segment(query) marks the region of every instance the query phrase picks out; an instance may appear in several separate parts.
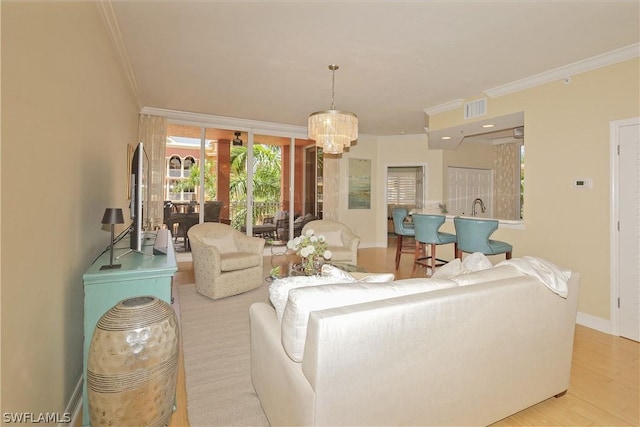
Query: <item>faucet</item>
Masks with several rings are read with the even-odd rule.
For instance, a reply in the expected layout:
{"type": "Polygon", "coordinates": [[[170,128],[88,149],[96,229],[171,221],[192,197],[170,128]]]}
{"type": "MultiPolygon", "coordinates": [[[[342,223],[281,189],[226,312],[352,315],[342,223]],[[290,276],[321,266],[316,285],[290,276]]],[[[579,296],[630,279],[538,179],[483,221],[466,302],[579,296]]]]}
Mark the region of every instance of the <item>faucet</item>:
{"type": "Polygon", "coordinates": [[[479,202],[480,205],[481,213],[484,213],[486,210],[485,204],[481,198],[477,198],[473,201],[472,210],[472,216],[476,217],[475,216],[477,215],[476,206],[479,202]]]}

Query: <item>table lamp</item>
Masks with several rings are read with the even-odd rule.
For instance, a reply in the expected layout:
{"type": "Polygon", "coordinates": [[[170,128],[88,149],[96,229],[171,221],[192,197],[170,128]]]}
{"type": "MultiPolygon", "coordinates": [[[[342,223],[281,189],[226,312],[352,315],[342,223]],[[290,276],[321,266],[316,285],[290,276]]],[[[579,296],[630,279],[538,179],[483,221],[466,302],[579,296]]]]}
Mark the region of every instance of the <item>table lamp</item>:
{"type": "Polygon", "coordinates": [[[106,208],[102,220],[102,224],[106,224],[110,225],[111,232],[110,249],[110,261],[109,265],[104,265],[99,269],[102,270],[117,269],[121,268],[121,264],[114,264],[114,224],[124,224],[123,210],[119,208],[106,208]]]}

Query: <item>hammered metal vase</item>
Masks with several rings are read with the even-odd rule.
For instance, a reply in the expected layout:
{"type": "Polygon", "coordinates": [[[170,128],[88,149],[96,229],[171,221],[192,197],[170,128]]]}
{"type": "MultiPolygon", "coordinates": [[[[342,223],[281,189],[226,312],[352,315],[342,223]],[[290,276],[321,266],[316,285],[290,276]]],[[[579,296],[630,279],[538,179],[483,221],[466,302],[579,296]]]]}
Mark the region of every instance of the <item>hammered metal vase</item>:
{"type": "Polygon", "coordinates": [[[87,369],[87,388],[91,426],[163,426],[169,424],[174,405],[178,365],[179,331],[176,315],[169,304],[153,296],[143,296],[122,300],[102,316],[98,322],[90,344],[87,369]]]}

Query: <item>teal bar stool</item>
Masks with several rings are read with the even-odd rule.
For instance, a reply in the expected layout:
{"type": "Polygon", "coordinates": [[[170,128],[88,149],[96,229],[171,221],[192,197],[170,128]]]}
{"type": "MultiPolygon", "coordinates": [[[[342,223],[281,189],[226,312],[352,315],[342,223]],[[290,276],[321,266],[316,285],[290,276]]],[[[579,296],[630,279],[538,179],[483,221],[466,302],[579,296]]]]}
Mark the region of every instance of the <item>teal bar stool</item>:
{"type": "Polygon", "coordinates": [[[455,217],[454,222],[457,238],[457,245],[456,258],[462,258],[462,252],[470,253],[479,252],[485,255],[489,255],[506,254],[506,259],[511,259],[513,248],[511,244],[504,242],[490,239],[491,234],[498,228],[498,220],[475,219],[469,218],[455,217]]]}
{"type": "Polygon", "coordinates": [[[400,259],[402,253],[414,253],[415,249],[414,249],[413,241],[410,241],[408,245],[403,239],[407,237],[413,240],[415,237],[415,231],[413,224],[405,223],[405,220],[408,215],[408,212],[406,208],[392,208],[392,216],[394,227],[394,232],[397,237],[397,243],[395,259],[395,265],[396,271],[399,267],[400,259]]]}
{"type": "Polygon", "coordinates": [[[417,213],[412,215],[415,232],[416,248],[414,265],[413,270],[414,272],[417,265],[423,265],[431,269],[431,276],[435,271],[435,267],[443,265],[448,261],[436,258],[436,246],[446,244],[454,243],[454,257],[457,253],[457,239],[456,235],[438,231],[444,223],[446,219],[445,215],[422,214],[417,213]],[[424,257],[420,258],[421,253],[424,253],[424,257]],[[420,261],[425,259],[425,262],[420,261]]]}

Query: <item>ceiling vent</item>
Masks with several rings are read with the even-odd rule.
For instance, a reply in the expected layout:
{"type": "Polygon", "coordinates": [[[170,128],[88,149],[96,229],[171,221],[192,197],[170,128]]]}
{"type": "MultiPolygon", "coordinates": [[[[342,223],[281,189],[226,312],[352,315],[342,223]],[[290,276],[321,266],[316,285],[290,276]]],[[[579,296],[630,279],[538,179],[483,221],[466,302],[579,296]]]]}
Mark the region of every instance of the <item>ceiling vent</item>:
{"type": "Polygon", "coordinates": [[[524,127],[522,126],[513,129],[513,137],[516,139],[523,139],[524,137],[524,127]]]}
{"type": "Polygon", "coordinates": [[[486,104],[486,98],[484,98],[473,101],[464,104],[464,118],[467,119],[486,115],[487,111],[486,104]]]}

